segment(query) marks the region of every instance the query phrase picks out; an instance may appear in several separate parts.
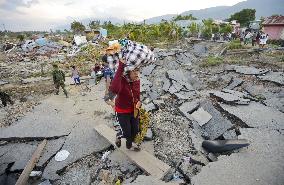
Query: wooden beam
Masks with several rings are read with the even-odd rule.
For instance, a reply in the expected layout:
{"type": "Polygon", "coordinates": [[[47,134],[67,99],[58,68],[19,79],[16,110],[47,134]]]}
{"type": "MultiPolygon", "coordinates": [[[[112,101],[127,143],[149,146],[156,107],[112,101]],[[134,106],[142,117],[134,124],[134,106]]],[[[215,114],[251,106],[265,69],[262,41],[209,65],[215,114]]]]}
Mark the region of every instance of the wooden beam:
{"type": "Polygon", "coordinates": [[[44,148],[47,143],[47,140],[45,139],[39,144],[37,148],[33,154],[31,159],[30,160],[27,164],[20,176],[16,183],[16,185],[26,185],[29,178],[29,176],[35,165],[39,159],[44,148]]]}
{"type": "MultiPolygon", "coordinates": [[[[170,166],[166,164],[152,155],[146,151],[141,150],[140,152],[129,150],[123,145],[118,149],[127,156],[128,156],[130,160],[136,164],[143,170],[150,175],[154,176],[158,179],[162,179],[166,173],[167,173],[170,168],[170,166]]],[[[106,125],[102,124],[99,125],[95,127],[95,129],[98,133],[107,139],[111,144],[115,146],[116,132],[111,128],[106,125]]]]}

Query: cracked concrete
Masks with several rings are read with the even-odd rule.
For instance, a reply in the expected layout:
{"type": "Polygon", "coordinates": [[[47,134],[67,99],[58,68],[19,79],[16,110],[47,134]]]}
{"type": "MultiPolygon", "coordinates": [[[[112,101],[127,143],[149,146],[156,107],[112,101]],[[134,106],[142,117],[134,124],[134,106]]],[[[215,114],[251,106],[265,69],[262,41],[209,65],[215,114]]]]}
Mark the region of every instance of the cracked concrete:
{"type": "Polygon", "coordinates": [[[243,105],[235,106],[223,104],[220,104],[221,108],[225,111],[239,118],[240,119],[250,127],[258,128],[279,129],[284,129],[284,124],[283,119],[284,121],[284,115],[283,113],[272,108],[255,102],[252,102],[248,105],[243,105]]]}
{"type": "Polygon", "coordinates": [[[250,144],[247,148],[243,148],[236,153],[231,154],[230,156],[220,156],[216,162],[210,163],[206,166],[202,168],[201,172],[192,178],[192,185],[213,185],[211,184],[226,185],[230,184],[233,185],[245,184],[254,185],[265,185],[269,184],[278,185],[282,185],[284,181],[284,145],[283,141],[284,135],[274,130],[263,130],[251,128],[241,129],[242,134],[238,139],[249,139],[250,144]]]}

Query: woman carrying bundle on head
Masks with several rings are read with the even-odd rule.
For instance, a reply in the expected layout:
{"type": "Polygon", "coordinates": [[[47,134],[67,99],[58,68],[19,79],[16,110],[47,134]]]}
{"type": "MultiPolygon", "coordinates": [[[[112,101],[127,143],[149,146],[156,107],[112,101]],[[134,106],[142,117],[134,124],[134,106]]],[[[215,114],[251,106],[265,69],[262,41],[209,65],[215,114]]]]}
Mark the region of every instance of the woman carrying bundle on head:
{"type": "MultiPolygon", "coordinates": [[[[139,69],[137,68],[134,69],[125,73],[124,72],[125,65],[125,61],[121,59],[116,73],[109,89],[112,93],[116,94],[115,103],[115,111],[117,114],[118,121],[120,126],[122,130],[122,135],[126,140],[126,147],[131,150],[135,137],[139,130],[139,125],[138,110],[141,106],[140,97],[140,88],[139,69]]],[[[116,143],[117,147],[121,147],[121,139],[117,136],[116,143]]],[[[136,149],[138,148],[133,148],[136,149]]]]}

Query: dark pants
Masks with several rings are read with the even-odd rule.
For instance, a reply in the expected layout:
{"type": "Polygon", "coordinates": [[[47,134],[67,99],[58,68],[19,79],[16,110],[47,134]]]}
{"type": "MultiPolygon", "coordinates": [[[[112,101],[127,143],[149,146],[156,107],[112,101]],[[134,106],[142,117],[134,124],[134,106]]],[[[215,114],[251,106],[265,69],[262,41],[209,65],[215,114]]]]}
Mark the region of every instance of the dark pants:
{"type": "Polygon", "coordinates": [[[123,133],[123,137],[126,138],[126,144],[127,148],[131,148],[132,144],[132,142],[134,142],[135,137],[137,134],[139,130],[139,122],[138,118],[134,118],[134,114],[132,113],[117,113],[117,117],[123,133]]]}
{"type": "Polygon", "coordinates": [[[55,83],[56,93],[57,94],[59,94],[59,88],[61,87],[62,88],[65,95],[67,96],[67,90],[65,88],[65,84],[63,83],[55,83]]]}
{"type": "Polygon", "coordinates": [[[8,102],[11,104],[15,103],[11,100],[10,95],[8,95],[8,94],[4,92],[0,92],[0,98],[4,107],[6,107],[8,102]]]}
{"type": "Polygon", "coordinates": [[[74,78],[75,85],[76,84],[80,84],[80,77],[76,77],[78,78],[74,78]]]}

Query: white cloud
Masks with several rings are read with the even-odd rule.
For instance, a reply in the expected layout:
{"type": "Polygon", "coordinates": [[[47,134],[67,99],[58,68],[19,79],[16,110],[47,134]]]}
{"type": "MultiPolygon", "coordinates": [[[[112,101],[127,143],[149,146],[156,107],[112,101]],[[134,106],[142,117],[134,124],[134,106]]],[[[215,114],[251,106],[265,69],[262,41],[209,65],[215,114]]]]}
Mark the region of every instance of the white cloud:
{"type": "Polygon", "coordinates": [[[65,22],[67,23],[71,21],[70,17],[77,20],[89,18],[114,18],[131,20],[136,21],[141,21],[148,18],[165,14],[175,14],[182,13],[183,11],[199,9],[223,5],[232,5],[244,0],[174,0],[145,0],[141,1],[127,0],[0,0],[0,23],[5,23],[9,29],[15,30],[36,29],[43,30],[47,28],[53,28],[65,22]]]}

